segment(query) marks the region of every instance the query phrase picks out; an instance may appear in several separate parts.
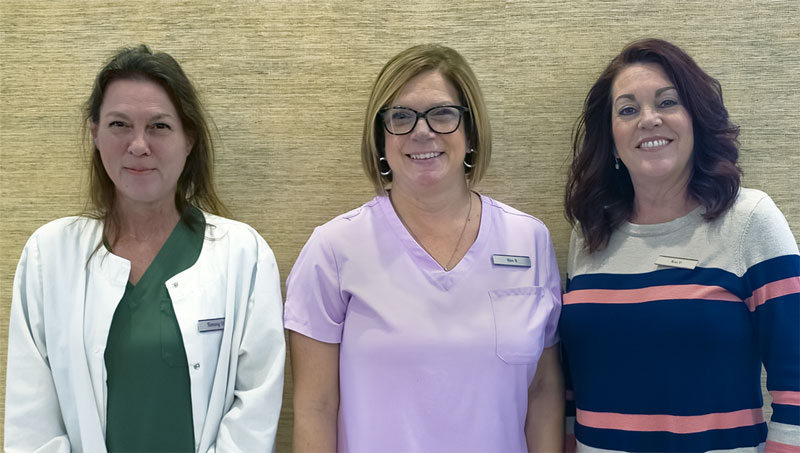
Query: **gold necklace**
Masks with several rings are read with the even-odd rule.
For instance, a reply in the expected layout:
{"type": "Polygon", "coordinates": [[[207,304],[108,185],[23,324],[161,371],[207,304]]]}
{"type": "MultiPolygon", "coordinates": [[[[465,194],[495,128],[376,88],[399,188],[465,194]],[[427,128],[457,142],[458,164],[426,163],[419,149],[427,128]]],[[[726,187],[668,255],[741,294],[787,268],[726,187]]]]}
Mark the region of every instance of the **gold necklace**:
{"type": "MultiPolygon", "coordinates": [[[[472,209],[472,193],[469,191],[469,205],[467,214],[460,234],[458,240],[452,253],[446,264],[443,267],[443,271],[448,272],[453,269],[450,266],[457,252],[466,230],[467,225],[469,222],[472,209]]],[[[402,217],[397,209],[395,208],[398,217],[412,237],[432,258],[433,256],[431,253],[422,243],[402,217]]],[[[390,192],[390,201],[394,207],[394,205],[390,192]]]]}

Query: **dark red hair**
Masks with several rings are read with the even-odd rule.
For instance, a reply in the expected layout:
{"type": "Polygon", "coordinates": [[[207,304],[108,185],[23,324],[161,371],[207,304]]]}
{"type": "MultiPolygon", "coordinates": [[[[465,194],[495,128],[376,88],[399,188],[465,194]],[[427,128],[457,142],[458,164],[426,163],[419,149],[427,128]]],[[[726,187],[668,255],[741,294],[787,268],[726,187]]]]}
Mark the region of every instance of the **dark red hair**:
{"type": "Polygon", "coordinates": [[[733,203],[739,190],[741,171],[737,163],[739,128],[730,122],[728,113],[723,103],[722,90],[718,81],[707,74],[688,55],[675,45],[659,39],[645,39],[628,44],[609,64],[589,91],[572,137],[573,160],[569,170],[565,196],[565,215],[572,225],[579,223],[583,234],[586,248],[590,253],[605,248],[613,231],[633,215],[634,190],[628,171],[621,164],[619,170],[615,170],[614,146],[611,122],[612,107],[611,92],[613,81],[624,68],[637,63],[650,63],[659,65],[671,80],[692,120],[694,136],[694,146],[691,163],[692,169],[688,189],[688,194],[705,207],[705,218],[710,221],[725,212],[733,203]]]}

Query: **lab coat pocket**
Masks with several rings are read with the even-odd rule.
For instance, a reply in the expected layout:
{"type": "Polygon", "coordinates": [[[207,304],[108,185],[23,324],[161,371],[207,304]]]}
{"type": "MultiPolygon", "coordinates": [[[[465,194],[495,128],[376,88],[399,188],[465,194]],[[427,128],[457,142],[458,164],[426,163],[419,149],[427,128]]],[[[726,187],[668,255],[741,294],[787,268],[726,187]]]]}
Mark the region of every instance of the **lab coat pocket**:
{"type": "Polygon", "coordinates": [[[166,364],[172,367],[184,367],[188,366],[183,340],[178,322],[173,307],[171,299],[167,298],[160,301],[160,336],[162,359],[166,364]]]}
{"type": "Polygon", "coordinates": [[[496,341],[496,355],[508,364],[528,364],[536,362],[541,355],[544,344],[545,328],[549,314],[553,307],[551,299],[545,296],[545,291],[541,286],[526,287],[491,290],[489,294],[493,311],[496,341]]]}

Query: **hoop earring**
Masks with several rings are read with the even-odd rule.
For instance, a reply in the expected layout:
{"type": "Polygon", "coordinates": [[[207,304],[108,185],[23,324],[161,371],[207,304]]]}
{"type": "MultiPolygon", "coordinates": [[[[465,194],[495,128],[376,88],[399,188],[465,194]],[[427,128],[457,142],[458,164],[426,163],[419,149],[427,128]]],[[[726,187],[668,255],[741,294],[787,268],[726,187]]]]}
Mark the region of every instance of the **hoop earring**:
{"type": "Polygon", "coordinates": [[[474,149],[471,148],[465,156],[463,163],[467,170],[469,170],[473,168],[475,164],[474,159],[470,159],[474,161],[471,164],[467,162],[467,156],[468,156],[475,153],[474,149]]]}
{"type": "Polygon", "coordinates": [[[615,157],[615,170],[619,170],[620,168],[620,159],[617,157],[615,157]]]}
{"type": "Polygon", "coordinates": [[[380,174],[383,176],[388,176],[392,173],[392,169],[389,166],[387,160],[383,157],[379,157],[378,169],[380,174]],[[388,169],[387,171],[381,171],[380,168],[381,163],[385,164],[388,169]]]}

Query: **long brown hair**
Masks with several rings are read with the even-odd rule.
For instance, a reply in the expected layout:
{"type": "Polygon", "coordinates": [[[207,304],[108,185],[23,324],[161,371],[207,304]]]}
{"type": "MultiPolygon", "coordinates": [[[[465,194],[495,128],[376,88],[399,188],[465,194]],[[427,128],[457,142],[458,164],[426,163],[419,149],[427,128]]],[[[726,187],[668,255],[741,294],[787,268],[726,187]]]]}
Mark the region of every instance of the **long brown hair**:
{"type": "Polygon", "coordinates": [[[190,218],[186,214],[191,205],[216,215],[229,216],[229,212],[217,195],[213,181],[213,170],[214,148],[206,115],[193,85],[175,59],[168,54],[161,52],[153,53],[145,44],[135,47],[122,49],[112,57],[96,76],[91,94],[84,107],[84,136],[92,151],[89,180],[89,204],[86,215],[103,220],[114,238],[119,228],[115,208],[115,186],[105,170],[100,153],[90,136],[90,125],[98,123],[106,89],[111,82],[118,80],[147,80],[156,83],[166,91],[177,112],[185,132],[195,141],[179,179],[175,195],[176,208],[183,218],[190,218]]]}

